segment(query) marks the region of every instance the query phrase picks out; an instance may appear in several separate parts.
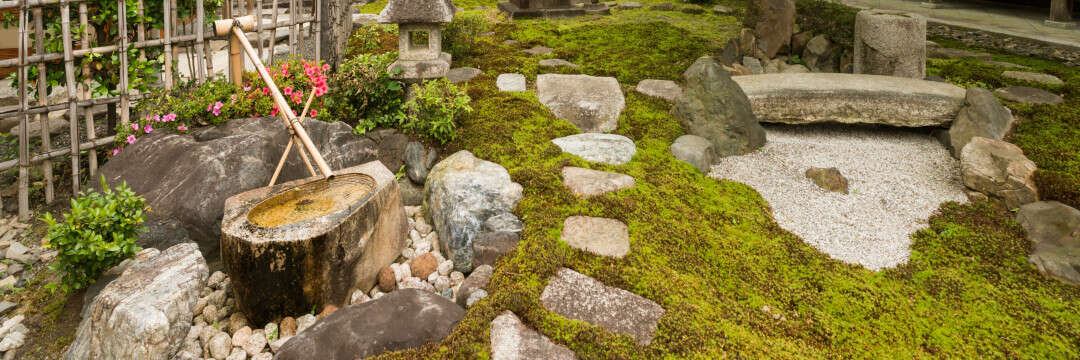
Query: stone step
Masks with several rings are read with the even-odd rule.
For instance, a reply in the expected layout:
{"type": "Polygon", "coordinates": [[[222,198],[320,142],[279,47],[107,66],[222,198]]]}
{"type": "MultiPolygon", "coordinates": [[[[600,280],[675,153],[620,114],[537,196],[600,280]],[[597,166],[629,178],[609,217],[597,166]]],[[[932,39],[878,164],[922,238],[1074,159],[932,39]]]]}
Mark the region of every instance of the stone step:
{"type": "Polygon", "coordinates": [[[490,338],[492,351],[492,360],[540,359],[557,360],[568,360],[577,359],[576,354],[568,348],[554,343],[547,337],[528,327],[520,321],[516,315],[509,311],[505,311],[491,322],[490,338]]]}
{"type": "Polygon", "coordinates": [[[599,171],[576,167],[564,167],[562,170],[562,177],[564,186],[577,196],[582,197],[590,197],[620,190],[626,188],[635,186],[636,182],[633,177],[626,175],[611,172],[599,171]]]}
{"type": "Polygon", "coordinates": [[[630,161],[636,153],[636,147],[633,140],[621,135],[593,133],[584,133],[558,138],[551,141],[563,151],[580,157],[587,161],[616,165],[621,165],[630,161]]]}
{"type": "Polygon", "coordinates": [[[628,229],[623,222],[613,219],[584,216],[571,216],[564,220],[561,239],[572,247],[602,256],[620,258],[626,255],[630,249],[628,229]]]}
{"type": "Polygon", "coordinates": [[[561,268],[550,280],[541,295],[540,301],[546,309],[567,318],[584,321],[612,332],[631,336],[639,346],[648,346],[654,337],[659,319],[664,315],[665,311],[660,305],[650,300],[625,290],[605,285],[597,280],[567,268],[561,268]]]}

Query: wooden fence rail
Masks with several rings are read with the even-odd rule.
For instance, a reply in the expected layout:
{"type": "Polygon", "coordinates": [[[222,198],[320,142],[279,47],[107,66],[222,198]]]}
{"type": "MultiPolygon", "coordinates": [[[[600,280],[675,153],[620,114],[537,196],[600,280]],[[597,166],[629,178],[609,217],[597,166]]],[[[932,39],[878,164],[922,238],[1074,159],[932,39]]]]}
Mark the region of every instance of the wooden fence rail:
{"type": "MultiPolygon", "coordinates": [[[[81,63],[81,79],[76,76],[76,60],[93,55],[117,53],[125,54],[136,48],[140,59],[145,59],[147,48],[162,48],[161,80],[154,85],[172,89],[179,71],[172,62],[180,60],[182,48],[187,50],[189,75],[199,83],[213,77],[214,65],[210,41],[226,39],[205,33],[207,26],[203,0],[195,0],[195,13],[188,23],[178,21],[177,0],[163,0],[162,29],[155,34],[148,33],[144,21],[129,27],[126,16],[117,16],[118,37],[116,43],[93,46],[88,36],[80,36],[78,45],[74,42],[70,8],[74,4],[78,6],[78,29],[86,29],[88,25],[88,0],[0,0],[0,10],[18,9],[19,38],[18,57],[0,61],[0,67],[17,67],[19,103],[15,108],[0,110],[0,119],[15,117],[19,120],[18,143],[18,159],[0,162],[0,172],[18,168],[17,195],[19,220],[26,221],[30,218],[30,176],[32,167],[41,165],[44,181],[45,203],[55,201],[54,176],[54,160],[70,156],[70,172],[73,194],[80,192],[80,172],[82,152],[87,152],[87,171],[91,178],[98,173],[97,149],[112,144],[112,135],[99,136],[95,130],[97,124],[92,107],[103,105],[116,106],[120,123],[127,125],[133,104],[145,95],[130,87],[128,81],[128,56],[119,56],[117,95],[92,98],[88,62],[81,63]],[[58,6],[61,21],[62,53],[46,53],[44,43],[46,25],[42,9],[58,6]],[[48,112],[66,110],[69,127],[69,146],[61,149],[52,149],[48,112]],[[65,99],[51,104],[47,88],[47,64],[61,64],[64,72],[65,99]],[[30,117],[37,119],[41,145],[35,152],[30,147],[30,117]],[[30,104],[28,89],[32,81],[36,86],[37,104],[30,104]],[[29,70],[33,66],[37,71],[36,82],[29,78],[29,70]],[[30,31],[34,34],[34,55],[30,55],[30,31]],[[82,126],[86,132],[85,137],[79,137],[82,126]],[[85,119],[80,127],[80,111],[85,119]],[[136,41],[128,40],[133,33],[136,41]]],[[[289,50],[293,55],[299,52],[301,29],[306,25],[315,37],[315,60],[318,61],[319,1],[306,9],[302,0],[270,0],[270,14],[264,14],[263,0],[246,0],[244,5],[232,0],[225,0],[215,17],[228,18],[245,12],[258,18],[254,37],[259,45],[258,53],[266,64],[273,63],[277,28],[289,28],[289,50]],[[289,20],[279,21],[278,6],[280,1],[287,1],[289,20]],[[269,46],[264,46],[264,31],[268,31],[269,46]],[[270,24],[263,24],[264,15],[270,16],[270,24]]],[[[138,0],[136,10],[140,18],[147,14],[143,0],[138,0]]],[[[126,0],[117,0],[117,14],[126,14],[126,0]]]]}

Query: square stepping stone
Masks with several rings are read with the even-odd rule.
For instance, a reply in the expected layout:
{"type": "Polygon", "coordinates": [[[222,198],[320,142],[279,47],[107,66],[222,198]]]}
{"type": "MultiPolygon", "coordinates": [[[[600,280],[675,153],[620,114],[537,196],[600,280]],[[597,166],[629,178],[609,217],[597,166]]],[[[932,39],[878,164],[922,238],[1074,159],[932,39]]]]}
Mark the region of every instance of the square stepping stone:
{"type": "Polygon", "coordinates": [[[547,310],[567,318],[584,321],[615,333],[625,334],[633,337],[638,345],[645,346],[650,344],[656,332],[658,321],[665,311],[659,304],[625,290],[608,286],[592,278],[567,268],[561,268],[550,280],[541,295],[540,301],[547,310]]]}
{"type": "Polygon", "coordinates": [[[565,219],[560,240],[568,243],[571,247],[599,255],[618,258],[625,256],[629,251],[629,238],[627,226],[620,221],[612,219],[584,216],[572,216],[565,219]]]}
{"type": "Polygon", "coordinates": [[[633,177],[627,175],[610,172],[600,171],[576,167],[564,167],[562,170],[562,177],[564,186],[577,196],[582,197],[590,197],[634,186],[636,182],[633,177]]]}
{"type": "Polygon", "coordinates": [[[577,359],[576,354],[566,347],[553,343],[550,339],[522,323],[516,315],[509,311],[505,311],[491,322],[490,338],[492,351],[492,360],[513,360],[536,359],[559,360],[570,360],[577,359]]]}
{"type": "Polygon", "coordinates": [[[497,78],[496,84],[500,91],[511,92],[522,92],[526,91],[526,80],[525,75],[513,73],[508,73],[506,74],[500,74],[497,78]]]}
{"type": "Polygon", "coordinates": [[[639,82],[635,88],[635,91],[645,95],[661,98],[669,102],[675,102],[677,98],[681,95],[682,91],[681,87],[676,83],[674,81],[668,80],[644,79],[639,82]]]}
{"type": "Polygon", "coordinates": [[[539,67],[559,67],[564,66],[572,68],[578,68],[581,66],[562,59],[547,59],[539,61],[539,67]]]}
{"type": "Polygon", "coordinates": [[[624,136],[612,134],[586,133],[557,138],[551,141],[563,151],[578,156],[588,161],[616,165],[621,165],[630,161],[636,152],[636,146],[632,140],[624,136]]]}
{"type": "Polygon", "coordinates": [[[616,129],[621,112],[625,105],[625,99],[617,80],[612,77],[597,77],[586,75],[543,74],[538,76],[536,82],[538,100],[560,119],[570,122],[584,132],[606,133],[616,129]]]}
{"type": "Polygon", "coordinates": [[[1060,96],[1041,89],[1023,86],[1011,86],[995,90],[994,93],[1004,100],[1027,104],[1041,104],[1056,105],[1064,102],[1063,98],[1060,96]]]}
{"type": "Polygon", "coordinates": [[[1059,78],[1053,75],[1035,72],[1015,71],[1005,71],[1001,74],[1008,78],[1050,85],[1061,85],[1065,83],[1059,78]]]}

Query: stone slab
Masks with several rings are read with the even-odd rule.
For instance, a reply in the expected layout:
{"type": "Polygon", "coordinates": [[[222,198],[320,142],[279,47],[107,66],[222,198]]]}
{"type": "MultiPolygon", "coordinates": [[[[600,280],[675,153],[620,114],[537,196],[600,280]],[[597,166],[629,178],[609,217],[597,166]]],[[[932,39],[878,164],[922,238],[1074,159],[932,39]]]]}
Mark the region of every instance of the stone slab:
{"type": "Polygon", "coordinates": [[[589,252],[597,255],[620,258],[626,255],[630,249],[628,229],[626,225],[619,220],[586,216],[572,216],[565,219],[560,240],[568,243],[571,247],[589,252]]]}
{"type": "Polygon", "coordinates": [[[658,97],[670,102],[674,102],[682,93],[681,87],[676,83],[674,81],[668,80],[644,79],[639,82],[635,88],[635,91],[649,96],[658,97]]]}
{"type": "Polygon", "coordinates": [[[636,183],[633,177],[627,175],[609,172],[588,169],[576,167],[564,167],[561,172],[564,186],[577,196],[582,197],[587,197],[596,196],[634,186],[636,183]]]}
{"type": "Polygon", "coordinates": [[[592,278],[567,268],[561,268],[549,281],[541,295],[540,301],[547,310],[568,318],[584,321],[601,327],[609,331],[631,336],[639,346],[648,346],[654,337],[658,322],[665,312],[660,305],[650,300],[625,290],[608,286],[592,278]]]}
{"type": "Polygon", "coordinates": [[[518,317],[509,311],[505,311],[491,322],[490,340],[492,351],[492,360],[522,360],[529,359],[568,360],[577,359],[576,354],[566,347],[553,343],[550,339],[522,323],[518,317]]]}
{"type": "Polygon", "coordinates": [[[630,161],[636,152],[636,146],[632,140],[624,136],[612,134],[586,133],[554,139],[551,141],[563,151],[580,157],[588,161],[617,165],[625,164],[630,161]]]}
{"type": "Polygon", "coordinates": [[[500,74],[496,80],[496,84],[500,91],[511,92],[522,92],[526,91],[526,79],[523,74],[509,73],[507,74],[500,74]]]}

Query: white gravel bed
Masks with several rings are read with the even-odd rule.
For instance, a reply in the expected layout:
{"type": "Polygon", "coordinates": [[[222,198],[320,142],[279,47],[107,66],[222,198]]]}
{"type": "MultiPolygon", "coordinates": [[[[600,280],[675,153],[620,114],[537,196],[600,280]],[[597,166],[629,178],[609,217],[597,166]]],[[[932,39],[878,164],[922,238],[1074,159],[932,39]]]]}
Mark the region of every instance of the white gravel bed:
{"type": "Polygon", "coordinates": [[[959,164],[937,140],[927,133],[911,130],[861,127],[766,125],[767,144],[752,154],[722,158],[708,176],[744,183],[756,189],[770,205],[779,225],[804,239],[807,243],[838,260],[863,265],[872,271],[896,266],[906,262],[910,254],[911,234],[927,225],[927,218],[945,201],[967,202],[960,176],[959,164]],[[850,194],[830,192],[820,188],[803,175],[809,167],[836,167],[848,179],[850,194]]]}

